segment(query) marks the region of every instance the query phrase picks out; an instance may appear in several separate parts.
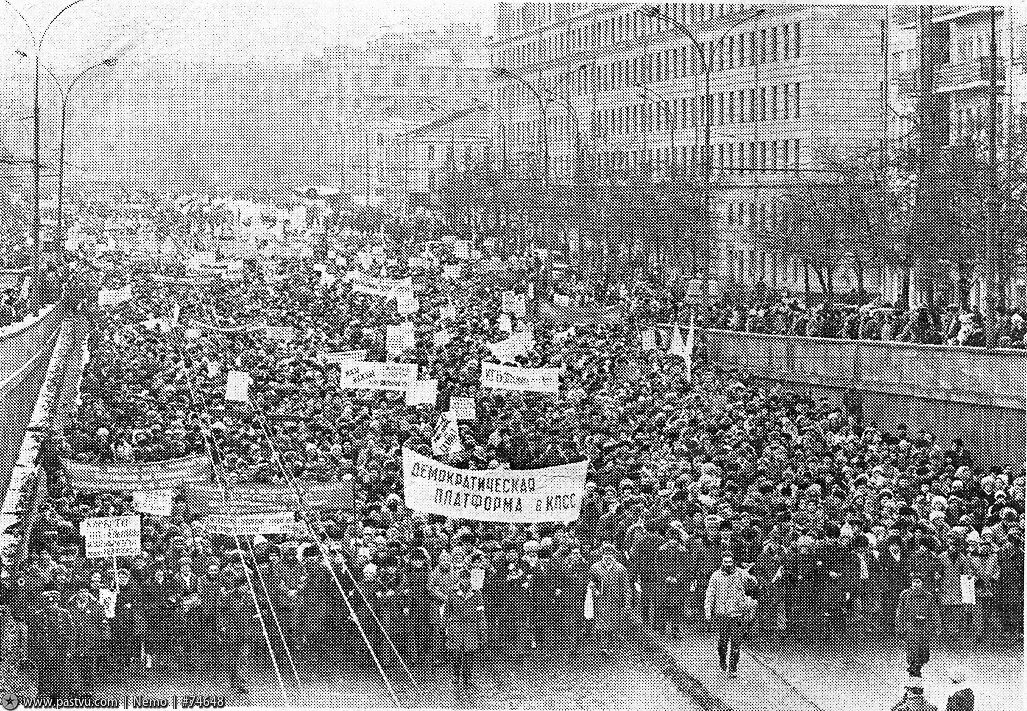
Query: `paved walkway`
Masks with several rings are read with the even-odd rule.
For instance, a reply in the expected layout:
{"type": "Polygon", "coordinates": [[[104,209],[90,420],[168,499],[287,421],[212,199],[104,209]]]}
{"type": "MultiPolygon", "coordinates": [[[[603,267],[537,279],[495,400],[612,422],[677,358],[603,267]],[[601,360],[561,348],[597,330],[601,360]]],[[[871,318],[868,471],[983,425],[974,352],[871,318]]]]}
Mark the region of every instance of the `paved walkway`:
{"type": "MultiPolygon", "coordinates": [[[[738,678],[730,679],[719,669],[714,634],[704,630],[681,640],[669,640],[648,632],[642,633],[655,648],[669,656],[700,693],[696,697],[704,708],[722,711],[889,711],[902,694],[907,680],[904,649],[894,641],[862,636],[838,643],[814,645],[758,639],[743,646],[738,678]]],[[[927,698],[943,710],[949,685],[947,670],[956,663],[968,669],[968,680],[976,693],[976,711],[1010,711],[1023,708],[1023,643],[1010,641],[985,645],[970,644],[961,649],[936,649],[922,673],[927,698]]]]}

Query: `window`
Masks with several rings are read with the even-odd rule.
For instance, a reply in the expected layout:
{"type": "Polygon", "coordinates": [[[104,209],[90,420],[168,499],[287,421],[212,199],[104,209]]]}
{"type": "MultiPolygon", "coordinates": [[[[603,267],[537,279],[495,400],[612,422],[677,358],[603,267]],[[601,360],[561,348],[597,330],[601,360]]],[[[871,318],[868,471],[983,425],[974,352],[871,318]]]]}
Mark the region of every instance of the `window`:
{"type": "Polygon", "coordinates": [[[790,37],[790,27],[786,25],[782,27],[782,59],[787,61],[790,57],[791,48],[790,37]]]}
{"type": "Polygon", "coordinates": [[[760,46],[759,63],[765,63],[767,60],[767,30],[761,30],[760,35],[760,46]]]}
{"type": "Polygon", "coordinates": [[[787,84],[782,86],[782,98],[783,106],[782,111],[783,115],[782,118],[786,119],[790,119],[790,107],[791,85],[787,84]]]}
{"type": "Polygon", "coordinates": [[[775,63],[778,59],[778,33],[777,28],[772,28],[770,36],[770,61],[775,63]]]}
{"type": "Polygon", "coordinates": [[[794,118],[796,119],[800,118],[800,86],[797,82],[794,86],[793,105],[794,103],[794,118]]]}
{"type": "Polygon", "coordinates": [[[801,46],[800,39],[800,27],[798,22],[793,25],[793,40],[794,44],[793,49],[793,57],[798,58],[800,55],[801,46]]]}
{"type": "Polygon", "coordinates": [[[760,120],[762,121],[767,119],[767,90],[765,87],[760,89],[760,107],[759,112],[760,120]]]}

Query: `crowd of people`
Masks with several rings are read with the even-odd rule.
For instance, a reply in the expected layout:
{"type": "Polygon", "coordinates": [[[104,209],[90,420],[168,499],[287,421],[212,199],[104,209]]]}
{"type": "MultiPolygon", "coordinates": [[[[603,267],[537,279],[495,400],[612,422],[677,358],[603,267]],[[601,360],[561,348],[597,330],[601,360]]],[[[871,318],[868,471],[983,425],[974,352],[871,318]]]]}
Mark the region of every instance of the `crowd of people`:
{"type": "MultiPolygon", "coordinates": [[[[699,308],[699,322],[715,328],[748,332],[855,340],[876,340],[938,345],[982,346],[986,344],[984,316],[979,309],[955,304],[934,308],[923,306],[902,308],[879,297],[860,297],[855,293],[841,296],[830,304],[806,304],[803,299],[768,291],[753,305],[742,305],[711,296],[706,312],[699,308]]],[[[688,297],[686,288],[679,283],[660,283],[653,277],[646,279],[640,277],[629,299],[627,287],[609,293],[603,300],[619,302],[623,310],[633,309],[653,320],[667,322],[686,321],[696,309],[697,296],[688,297]]],[[[1023,349],[1027,335],[1027,310],[1010,305],[996,307],[995,334],[997,347],[1023,349]]],[[[594,299],[575,272],[567,272],[559,281],[557,289],[580,304],[594,299]]]]}
{"type": "MultiPolygon", "coordinates": [[[[760,308],[728,308],[717,314],[716,323],[723,328],[759,333],[851,339],[894,341],[940,345],[985,346],[984,318],[980,311],[964,309],[954,304],[938,310],[921,307],[903,310],[879,300],[860,307],[844,306],[807,308],[797,300],[786,299],[760,308]]],[[[1002,348],[1023,348],[1027,329],[1024,314],[1020,309],[1011,308],[996,310],[996,343],[1002,348]]]]}
{"type": "MultiPolygon", "coordinates": [[[[639,345],[638,331],[623,324],[551,327],[511,318],[512,330],[532,329],[532,343],[517,365],[562,369],[557,396],[482,388],[481,362],[495,360],[488,346],[511,335],[501,327],[501,291],[525,293],[536,278],[536,260],[458,260],[446,240],[412,243],[390,236],[332,232],[303,258],[247,259],[240,278],[192,279],[183,262],[80,256],[81,267],[95,270],[104,289],[132,286],[132,300],[119,306],[86,305],[91,325],[79,405],[66,430],[47,437],[40,460],[47,475],[47,498],[29,538],[31,553],[2,585],[4,649],[24,650],[5,659],[3,686],[25,685],[25,660],[37,669],[39,696],[89,695],[102,675],[121,677],[132,668],[223,669],[226,686],[244,694],[246,654],[326,661],[331,654],[376,658],[384,665],[450,665],[458,689],[474,689],[474,671],[485,658],[518,661],[532,655],[616,654],[633,611],[658,634],[672,637],[717,629],[716,658],[725,674],[736,675],[740,646],[751,633],[795,639],[798,651],[858,634],[898,636],[907,640],[909,673],[917,678],[933,641],[969,649],[1004,635],[1022,639],[1024,471],[975,460],[958,440],[949,444],[901,425],[890,431],[830,403],[755,384],[742,373],[722,371],[639,345]],[[142,516],[141,555],[115,560],[85,558],[79,521],[133,512],[131,492],[88,493],[71,486],[61,458],[96,464],[163,461],[193,454],[208,454],[223,486],[352,481],[356,501],[351,509],[302,511],[306,532],[239,538],[210,531],[182,494],[169,516],[142,516]],[[580,516],[574,522],[521,525],[447,519],[404,506],[403,448],[467,469],[538,468],[588,459],[580,516]],[[402,393],[340,389],[339,367],[320,358],[324,353],[367,349],[367,360],[387,360],[386,325],[415,324],[415,346],[391,357],[420,365],[422,378],[438,379],[438,405],[407,406],[402,393]],[[401,318],[395,300],[356,291],[343,274],[352,269],[394,278],[413,277],[418,309],[401,318]],[[475,419],[459,424],[460,452],[435,456],[431,447],[440,414],[452,396],[475,398],[475,419]],[[224,399],[229,370],[252,376],[248,404],[224,399]],[[264,323],[295,328],[289,343],[238,327],[264,323]],[[459,278],[443,277],[442,265],[459,266],[459,278]]],[[[793,330],[798,320],[776,315],[733,319],[737,327],[793,330]]]]}

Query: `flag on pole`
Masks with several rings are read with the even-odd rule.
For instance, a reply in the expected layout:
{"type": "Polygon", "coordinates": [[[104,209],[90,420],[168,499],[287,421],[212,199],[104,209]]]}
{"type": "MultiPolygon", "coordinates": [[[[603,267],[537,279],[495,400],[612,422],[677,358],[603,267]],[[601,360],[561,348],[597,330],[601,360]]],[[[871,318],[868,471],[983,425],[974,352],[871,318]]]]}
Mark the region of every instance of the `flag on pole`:
{"type": "Polygon", "coordinates": [[[672,332],[668,349],[668,354],[684,357],[685,353],[685,344],[679,326],[675,324],[672,332]]]}
{"type": "Polygon", "coordinates": [[[668,353],[684,358],[685,363],[685,376],[687,381],[691,382],[692,361],[695,341],[695,321],[693,316],[691,320],[687,336],[683,339],[679,326],[675,325],[672,333],[668,353]]]}

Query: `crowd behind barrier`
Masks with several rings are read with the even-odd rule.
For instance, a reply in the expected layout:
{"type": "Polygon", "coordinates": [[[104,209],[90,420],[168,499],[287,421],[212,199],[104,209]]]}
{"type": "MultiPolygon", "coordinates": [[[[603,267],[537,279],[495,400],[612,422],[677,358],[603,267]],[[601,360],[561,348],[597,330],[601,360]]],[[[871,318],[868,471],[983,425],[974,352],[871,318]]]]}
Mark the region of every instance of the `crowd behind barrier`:
{"type": "MultiPolygon", "coordinates": [[[[788,636],[810,645],[847,639],[856,630],[910,637],[905,593],[914,577],[925,584],[943,645],[992,644],[1001,635],[1022,639],[1024,471],[974,460],[959,440],[939,443],[929,431],[886,430],[845,410],[707,366],[700,351],[690,358],[641,345],[636,330],[617,323],[568,327],[501,319],[501,292],[526,293],[544,264],[532,258],[508,261],[499,272],[455,255],[446,240],[414,245],[391,238],[332,233],[304,259],[246,260],[241,275],[194,281],[183,264],[132,263],[112,254],[89,261],[103,290],[131,285],[131,299],[115,306],[89,305],[88,363],[81,381],[80,403],[60,435],[46,440],[40,454],[47,494],[28,540],[30,555],[1,589],[0,623],[6,655],[0,686],[22,689],[35,678],[39,696],[88,695],[101,677],[122,678],[133,669],[219,670],[227,686],[245,692],[244,656],[330,660],[333,654],[398,664],[436,663],[451,665],[456,682],[465,688],[482,659],[581,654],[587,648],[615,655],[632,606],[662,635],[690,634],[712,623],[720,632],[720,664],[734,673],[738,647],[749,633],[788,636]],[[352,508],[300,510],[300,530],[253,536],[227,536],[191,508],[185,490],[175,490],[163,515],[141,514],[139,554],[87,559],[82,521],[134,514],[141,504],[130,492],[77,490],[61,459],[102,466],[157,463],[194,455],[211,457],[212,483],[229,493],[242,485],[287,486],[300,482],[352,482],[356,496],[352,508]],[[587,460],[588,472],[576,520],[522,525],[451,519],[409,510],[404,504],[403,449],[465,469],[533,469],[587,460]],[[388,359],[387,327],[413,323],[413,337],[390,356],[420,366],[420,378],[439,381],[435,403],[408,406],[402,393],[340,388],[340,366],[318,356],[366,349],[368,362],[388,359]],[[498,361],[489,346],[531,329],[524,352],[509,359],[519,367],[560,369],[559,393],[514,392],[481,386],[482,363],[498,361]],[[411,276],[417,308],[400,317],[397,299],[354,290],[351,269],[400,281],[411,276]],[[447,454],[432,449],[453,396],[474,398],[475,418],[461,422],[447,454]],[[229,373],[248,373],[248,396],[226,400],[229,373]],[[273,340],[252,324],[292,327],[291,340],[273,340]]],[[[660,317],[652,294],[625,296],[636,313],[660,317]]]]}

